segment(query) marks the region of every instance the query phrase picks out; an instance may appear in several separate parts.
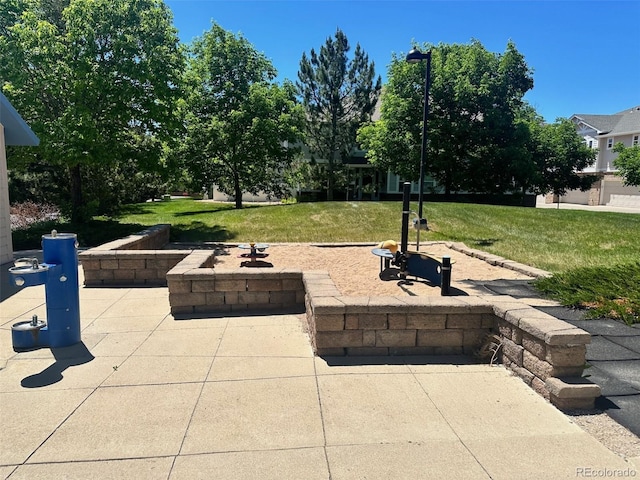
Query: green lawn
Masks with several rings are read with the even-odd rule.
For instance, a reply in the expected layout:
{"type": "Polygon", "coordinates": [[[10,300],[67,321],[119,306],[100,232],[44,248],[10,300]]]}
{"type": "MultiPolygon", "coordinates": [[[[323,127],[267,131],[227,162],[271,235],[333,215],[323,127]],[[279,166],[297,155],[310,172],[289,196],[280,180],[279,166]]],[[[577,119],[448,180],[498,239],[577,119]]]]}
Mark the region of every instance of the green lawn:
{"type": "MultiPolygon", "coordinates": [[[[452,203],[428,203],[423,207],[432,231],[422,234],[422,240],[452,240],[549,271],[560,272],[580,267],[631,263],[640,259],[640,215],[572,210],[541,209],[452,203]]],[[[389,239],[401,240],[401,202],[328,202],[249,207],[242,210],[234,210],[231,205],[197,201],[185,199],[132,205],[117,219],[120,224],[151,225],[158,223],[170,223],[174,229],[173,237],[174,241],[287,242],[377,242],[389,239]]],[[[415,241],[415,232],[410,230],[410,239],[415,241]]],[[[417,204],[412,204],[411,208],[417,211],[417,204]]]]}
{"type": "MultiPolygon", "coordinates": [[[[452,240],[555,273],[570,274],[577,271],[578,277],[565,278],[561,284],[559,274],[544,288],[546,292],[568,304],[596,306],[607,294],[615,304],[628,308],[626,298],[633,304],[640,296],[640,281],[630,287],[625,283],[611,281],[618,275],[629,276],[631,272],[640,271],[640,215],[572,210],[541,209],[452,203],[428,203],[423,207],[431,229],[420,240],[452,240]],[[582,290],[580,283],[588,275],[590,284],[603,290],[591,294],[591,300],[578,299],[567,290],[582,290]]],[[[326,202],[250,207],[236,211],[232,205],[184,199],[170,201],[129,205],[117,219],[97,218],[91,223],[83,226],[49,224],[14,234],[14,249],[38,248],[40,235],[52,228],[78,233],[80,246],[94,246],[139,230],[145,226],[161,223],[172,224],[172,241],[279,242],[378,242],[389,239],[400,240],[402,202],[326,202]]],[[[639,300],[628,317],[637,320],[640,306],[639,300]]],[[[415,240],[415,232],[410,229],[410,241],[415,240]]],[[[411,210],[417,210],[417,205],[412,203],[411,210]]]]}

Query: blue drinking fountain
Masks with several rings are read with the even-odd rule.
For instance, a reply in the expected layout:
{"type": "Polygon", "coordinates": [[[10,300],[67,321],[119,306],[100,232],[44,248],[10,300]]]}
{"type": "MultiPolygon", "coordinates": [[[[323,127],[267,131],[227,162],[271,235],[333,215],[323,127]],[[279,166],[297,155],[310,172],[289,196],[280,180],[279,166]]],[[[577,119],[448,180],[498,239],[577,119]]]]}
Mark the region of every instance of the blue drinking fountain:
{"type": "Polygon", "coordinates": [[[14,285],[20,288],[45,284],[46,322],[39,319],[34,315],[31,320],[19,322],[12,326],[12,335],[13,349],[17,352],[46,347],[56,348],[70,346],[81,341],[80,323],[77,239],[76,234],[68,233],[57,233],[54,229],[50,234],[42,235],[43,263],[39,263],[36,258],[24,258],[16,260],[14,266],[9,269],[10,277],[14,285]]]}

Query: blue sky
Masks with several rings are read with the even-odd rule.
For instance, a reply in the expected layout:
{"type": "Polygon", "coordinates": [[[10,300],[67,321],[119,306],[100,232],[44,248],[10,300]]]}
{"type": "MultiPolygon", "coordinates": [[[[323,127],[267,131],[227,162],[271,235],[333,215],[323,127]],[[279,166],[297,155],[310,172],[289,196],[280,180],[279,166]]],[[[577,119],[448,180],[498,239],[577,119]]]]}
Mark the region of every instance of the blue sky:
{"type": "Polygon", "coordinates": [[[353,47],[358,43],[375,63],[377,72],[385,80],[392,53],[406,53],[414,40],[420,43],[467,43],[473,38],[478,39],[489,51],[502,53],[511,39],[534,72],[534,87],[525,97],[547,121],[552,122],[558,117],[568,117],[575,113],[612,114],[640,104],[640,0],[614,1],[567,1],[549,0],[527,1],[478,1],[298,0],[259,0],[164,0],[174,14],[174,22],[183,43],[189,43],[216,22],[228,31],[240,33],[271,60],[279,73],[279,81],[287,77],[295,82],[302,53],[319,48],[339,28],[344,31],[353,47]]]}

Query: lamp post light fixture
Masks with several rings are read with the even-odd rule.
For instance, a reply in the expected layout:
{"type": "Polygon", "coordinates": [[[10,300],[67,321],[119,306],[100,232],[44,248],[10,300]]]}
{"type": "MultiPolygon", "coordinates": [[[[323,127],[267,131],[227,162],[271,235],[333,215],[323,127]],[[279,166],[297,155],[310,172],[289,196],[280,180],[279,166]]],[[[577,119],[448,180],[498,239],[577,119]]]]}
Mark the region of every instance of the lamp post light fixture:
{"type": "Polygon", "coordinates": [[[422,229],[427,229],[427,224],[426,219],[423,219],[423,207],[424,179],[426,167],[427,153],[427,125],[429,109],[429,97],[431,65],[431,49],[427,53],[423,53],[419,50],[414,48],[406,56],[407,63],[418,63],[426,59],[427,63],[425,78],[424,107],[423,112],[422,139],[421,156],[419,186],[419,206],[418,217],[419,225],[417,225],[418,232],[422,229]]]}

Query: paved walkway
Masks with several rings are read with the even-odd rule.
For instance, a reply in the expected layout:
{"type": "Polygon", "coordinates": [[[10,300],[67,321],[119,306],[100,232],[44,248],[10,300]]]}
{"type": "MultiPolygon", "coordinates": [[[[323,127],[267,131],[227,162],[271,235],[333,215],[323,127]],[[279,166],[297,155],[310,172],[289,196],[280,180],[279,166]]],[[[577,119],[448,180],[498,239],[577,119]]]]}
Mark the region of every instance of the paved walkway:
{"type": "Polygon", "coordinates": [[[0,403],[3,424],[0,430],[0,478],[36,480],[40,478],[233,479],[495,479],[582,478],[609,471],[640,475],[640,457],[625,460],[610,451],[502,367],[466,364],[460,357],[350,359],[314,357],[301,319],[294,315],[277,315],[176,320],[170,315],[167,288],[81,288],[82,343],[73,347],[14,354],[11,347],[10,324],[35,314],[45,317],[44,287],[28,287],[0,303],[0,403]]]}
{"type": "Polygon", "coordinates": [[[640,207],[621,207],[605,205],[592,206],[580,204],[562,203],[559,204],[555,203],[546,203],[543,197],[538,196],[536,200],[536,208],[562,209],[565,210],[583,210],[601,212],[633,213],[640,214],[640,207]]]}

